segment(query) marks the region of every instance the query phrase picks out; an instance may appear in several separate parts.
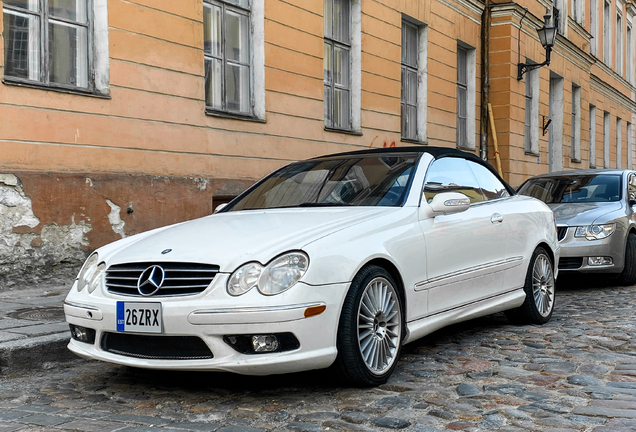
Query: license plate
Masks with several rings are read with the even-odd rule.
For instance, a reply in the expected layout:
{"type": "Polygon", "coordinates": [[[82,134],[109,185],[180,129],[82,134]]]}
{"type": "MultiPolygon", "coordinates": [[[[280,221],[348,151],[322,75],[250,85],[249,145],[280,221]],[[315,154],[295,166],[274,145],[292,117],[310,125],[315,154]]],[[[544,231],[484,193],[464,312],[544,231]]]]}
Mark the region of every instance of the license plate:
{"type": "Polygon", "coordinates": [[[131,302],[117,302],[117,332],[162,333],[162,314],[161,303],[131,302]]]}

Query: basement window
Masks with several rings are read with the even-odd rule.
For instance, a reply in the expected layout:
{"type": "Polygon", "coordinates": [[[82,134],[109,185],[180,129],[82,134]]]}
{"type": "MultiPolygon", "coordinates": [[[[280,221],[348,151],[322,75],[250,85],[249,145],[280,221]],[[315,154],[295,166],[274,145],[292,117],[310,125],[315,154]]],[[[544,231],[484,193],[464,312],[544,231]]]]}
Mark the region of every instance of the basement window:
{"type": "Polygon", "coordinates": [[[108,49],[105,0],[5,0],[3,4],[3,28],[5,63],[4,74],[5,83],[21,84],[31,86],[44,86],[55,89],[108,94],[108,49]]]}

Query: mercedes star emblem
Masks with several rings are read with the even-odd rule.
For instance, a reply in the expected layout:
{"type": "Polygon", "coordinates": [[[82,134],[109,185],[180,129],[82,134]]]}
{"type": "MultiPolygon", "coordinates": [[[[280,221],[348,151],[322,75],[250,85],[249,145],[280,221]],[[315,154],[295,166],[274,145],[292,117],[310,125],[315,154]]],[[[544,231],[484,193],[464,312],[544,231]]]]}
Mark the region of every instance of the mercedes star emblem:
{"type": "Polygon", "coordinates": [[[164,281],[165,277],[165,271],[161,266],[157,265],[153,265],[145,269],[140,276],[138,280],[137,287],[139,293],[143,296],[151,296],[157,292],[161,287],[164,281]]]}

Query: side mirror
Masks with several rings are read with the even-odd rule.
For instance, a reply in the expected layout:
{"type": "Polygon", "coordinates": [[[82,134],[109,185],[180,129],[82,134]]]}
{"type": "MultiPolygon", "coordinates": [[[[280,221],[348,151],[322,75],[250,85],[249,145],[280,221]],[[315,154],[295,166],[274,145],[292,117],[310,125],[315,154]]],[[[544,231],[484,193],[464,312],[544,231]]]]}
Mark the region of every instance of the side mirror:
{"type": "Polygon", "coordinates": [[[220,211],[228,205],[227,203],[221,203],[223,204],[219,204],[214,211],[214,213],[218,213],[220,211]]]}
{"type": "Polygon", "coordinates": [[[440,193],[434,196],[432,200],[429,204],[423,203],[422,207],[427,206],[429,207],[428,216],[433,217],[439,215],[446,215],[458,213],[465,211],[470,207],[470,198],[463,194],[458,192],[443,192],[445,193],[440,193]]]}

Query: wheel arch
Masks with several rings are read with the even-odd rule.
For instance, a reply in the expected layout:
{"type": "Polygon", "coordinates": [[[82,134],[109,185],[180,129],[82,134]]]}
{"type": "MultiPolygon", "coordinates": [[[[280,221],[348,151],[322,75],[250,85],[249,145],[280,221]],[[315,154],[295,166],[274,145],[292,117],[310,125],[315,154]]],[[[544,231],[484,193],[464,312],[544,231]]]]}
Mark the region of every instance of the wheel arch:
{"type": "Polygon", "coordinates": [[[551,262],[554,267],[555,265],[555,258],[554,253],[552,249],[547,242],[540,242],[535,248],[535,250],[540,247],[542,247],[547,252],[551,262]]]}

